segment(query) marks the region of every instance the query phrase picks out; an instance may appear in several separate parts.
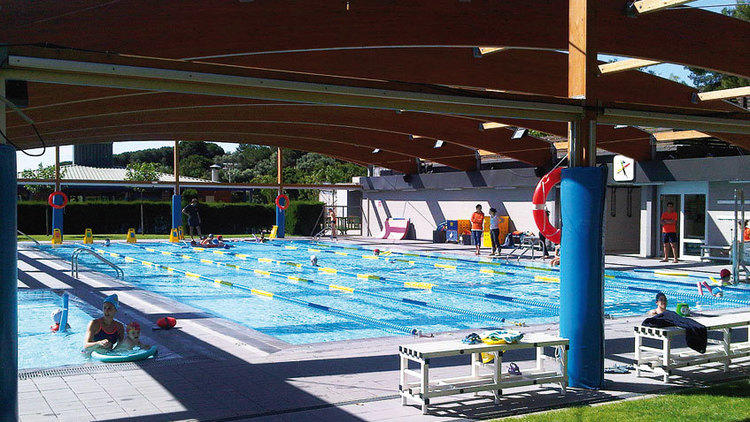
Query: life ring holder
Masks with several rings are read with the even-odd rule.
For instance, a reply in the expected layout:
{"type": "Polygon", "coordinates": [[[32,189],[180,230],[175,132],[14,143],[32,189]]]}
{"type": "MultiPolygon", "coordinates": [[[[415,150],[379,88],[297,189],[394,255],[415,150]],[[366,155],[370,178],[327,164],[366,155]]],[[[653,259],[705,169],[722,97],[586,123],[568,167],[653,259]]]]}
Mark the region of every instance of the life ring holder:
{"type": "Polygon", "coordinates": [[[285,194],[281,193],[283,194],[280,194],[276,197],[275,202],[276,206],[281,210],[286,210],[288,207],[290,202],[289,197],[285,194]],[[280,203],[280,199],[284,198],[284,204],[283,207],[280,203]]]}
{"type": "Polygon", "coordinates": [[[68,202],[68,198],[66,194],[64,192],[60,191],[56,191],[52,193],[51,193],[48,198],[48,204],[52,207],[56,209],[61,209],[65,207],[66,206],[68,202]],[[59,205],[58,204],[54,204],[54,199],[56,195],[61,195],[63,199],[63,203],[59,205]]]}
{"type": "Polygon", "coordinates": [[[554,186],[560,183],[561,179],[561,173],[562,167],[557,167],[541,178],[534,191],[532,199],[534,220],[541,233],[549,240],[556,244],[560,244],[561,238],[561,230],[553,225],[549,220],[546,214],[545,209],[546,198],[554,186]]]}

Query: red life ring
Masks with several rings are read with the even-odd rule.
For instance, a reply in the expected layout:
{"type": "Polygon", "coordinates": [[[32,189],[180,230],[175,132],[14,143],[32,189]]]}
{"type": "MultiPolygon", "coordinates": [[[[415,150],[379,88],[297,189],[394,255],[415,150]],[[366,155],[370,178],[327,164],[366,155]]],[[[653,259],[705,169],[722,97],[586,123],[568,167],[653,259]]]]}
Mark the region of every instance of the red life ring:
{"type": "Polygon", "coordinates": [[[284,210],[288,208],[290,201],[288,196],[282,193],[283,194],[280,194],[276,197],[275,202],[277,206],[280,210],[284,210]],[[284,200],[284,206],[280,205],[280,199],[283,198],[284,200]]]}
{"type": "Polygon", "coordinates": [[[48,198],[48,204],[52,207],[57,209],[61,209],[65,207],[66,206],[68,202],[68,198],[66,194],[64,192],[60,191],[56,191],[56,192],[51,193],[48,198]],[[55,204],[54,204],[53,200],[56,195],[61,195],[63,199],[63,203],[61,205],[55,204]]]}
{"type": "Polygon", "coordinates": [[[533,214],[534,220],[541,233],[549,240],[556,244],[560,244],[561,238],[561,230],[553,225],[549,220],[546,214],[545,209],[546,198],[554,186],[560,183],[561,179],[561,170],[563,169],[558,167],[542,177],[537,185],[532,198],[532,204],[534,205],[533,214]]]}

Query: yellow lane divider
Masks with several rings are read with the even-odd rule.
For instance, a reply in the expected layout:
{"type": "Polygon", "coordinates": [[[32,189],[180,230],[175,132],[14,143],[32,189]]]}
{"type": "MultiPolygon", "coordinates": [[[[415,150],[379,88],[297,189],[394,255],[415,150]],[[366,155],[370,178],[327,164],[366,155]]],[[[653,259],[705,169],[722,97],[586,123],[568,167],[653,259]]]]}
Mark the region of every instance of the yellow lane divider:
{"type": "Polygon", "coordinates": [[[559,283],[560,279],[556,277],[540,276],[536,275],[535,277],[534,275],[534,281],[540,281],[552,283],[559,283]]]}

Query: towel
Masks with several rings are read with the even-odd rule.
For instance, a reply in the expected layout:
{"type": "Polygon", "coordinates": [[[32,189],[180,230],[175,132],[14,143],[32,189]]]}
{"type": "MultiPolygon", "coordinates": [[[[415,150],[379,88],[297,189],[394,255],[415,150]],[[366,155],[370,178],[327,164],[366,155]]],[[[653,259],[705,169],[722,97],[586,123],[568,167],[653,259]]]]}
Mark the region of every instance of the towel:
{"type": "Polygon", "coordinates": [[[644,326],[660,328],[674,326],[685,329],[686,340],[688,347],[700,353],[705,353],[707,344],[707,330],[705,326],[689,318],[683,317],[672,311],[667,310],[661,314],[650,317],[643,321],[642,325],[644,326]]]}

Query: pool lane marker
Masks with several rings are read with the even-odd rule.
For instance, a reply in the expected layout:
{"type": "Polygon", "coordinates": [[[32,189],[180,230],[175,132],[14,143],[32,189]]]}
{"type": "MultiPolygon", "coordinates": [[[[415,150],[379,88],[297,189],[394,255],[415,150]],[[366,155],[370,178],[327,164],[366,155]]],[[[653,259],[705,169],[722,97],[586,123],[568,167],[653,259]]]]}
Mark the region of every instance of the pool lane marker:
{"type": "MultiPolygon", "coordinates": [[[[288,280],[298,281],[315,285],[331,290],[340,291],[347,293],[364,295],[422,307],[430,308],[464,315],[502,322],[506,322],[505,318],[479,312],[457,308],[449,306],[429,303],[422,301],[376,293],[364,290],[333,284],[328,284],[314,280],[300,277],[296,277],[293,279],[289,276],[268,271],[251,268],[247,267],[235,266],[235,268],[241,270],[278,278],[284,280],[278,282],[286,284],[288,280]]],[[[191,260],[204,263],[208,260],[193,258],[188,258],[191,260]]],[[[210,262],[217,265],[226,265],[226,263],[218,262],[210,262]]],[[[130,245],[134,247],[141,248],[139,245],[130,245]]]]}
{"type": "MultiPolygon", "coordinates": [[[[368,323],[377,325],[399,332],[409,334],[414,334],[422,331],[418,329],[402,326],[385,321],[356,314],[329,306],[301,300],[272,293],[264,290],[254,289],[244,285],[213,278],[198,274],[172,268],[173,272],[179,273],[190,277],[208,281],[225,286],[247,291],[254,295],[280,300],[321,310],[331,313],[347,317],[365,325],[368,323]]],[[[125,257],[124,255],[113,254],[101,249],[94,249],[101,254],[110,254],[110,256],[125,257]]],[[[153,265],[159,268],[164,269],[170,268],[164,265],[153,265]]],[[[147,261],[133,259],[129,262],[138,262],[142,263],[147,261]]]]}

